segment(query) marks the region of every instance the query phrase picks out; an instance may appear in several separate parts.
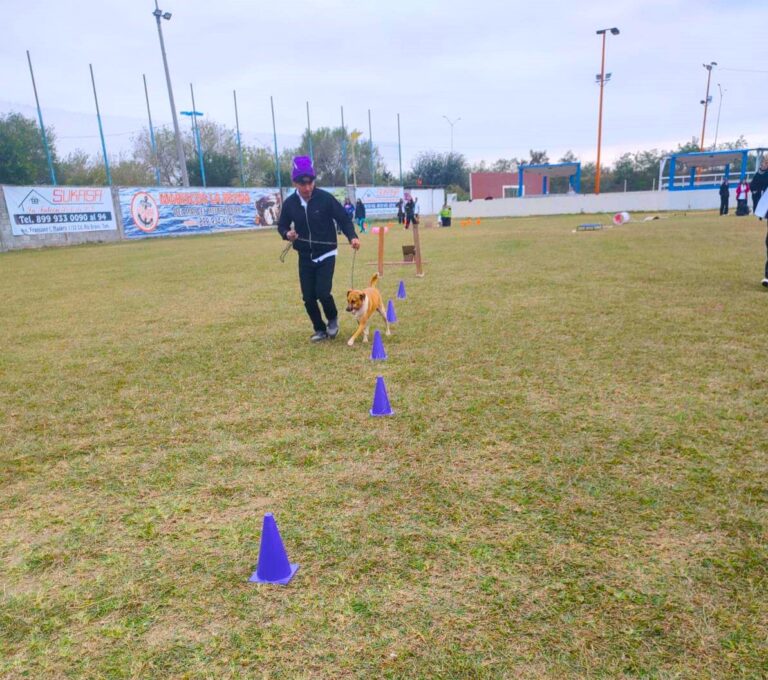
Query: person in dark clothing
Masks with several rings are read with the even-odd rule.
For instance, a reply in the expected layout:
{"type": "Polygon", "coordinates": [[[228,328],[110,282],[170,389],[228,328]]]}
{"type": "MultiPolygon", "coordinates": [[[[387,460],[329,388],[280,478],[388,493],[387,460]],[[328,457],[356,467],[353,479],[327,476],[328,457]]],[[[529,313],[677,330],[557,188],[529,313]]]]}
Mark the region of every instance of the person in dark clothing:
{"type": "Polygon", "coordinates": [[[415,204],[414,199],[409,197],[405,205],[405,229],[409,229],[410,225],[414,223],[418,224],[417,219],[415,215],[415,204]]]}
{"type": "Polygon", "coordinates": [[[310,157],[298,156],[293,159],[292,178],[296,191],[284,201],[278,223],[278,231],[283,239],[291,242],[299,257],[299,278],[303,301],[315,331],[309,340],[316,342],[336,337],[339,331],[338,312],[332,294],[332,283],[338,249],[336,226],[338,224],[354,250],[359,249],[360,243],[351,220],[338,200],[331,194],[315,186],[316,175],[310,157]],[[318,299],[325,313],[327,323],[322,319],[318,299]]]}
{"type": "MultiPolygon", "coordinates": [[[[755,213],[761,221],[765,215],[759,213],[756,209],[759,202],[762,196],[768,189],[768,156],[763,156],[758,169],[750,183],[750,189],[752,194],[755,213]]],[[[766,262],[764,272],[764,276],[761,283],[764,287],[768,288],[768,233],[765,240],[766,247],[766,262]]]]}
{"type": "Polygon", "coordinates": [[[724,178],[721,184],[719,189],[719,193],[721,201],[720,206],[720,215],[728,215],[730,189],[729,189],[728,180],[724,178]]]}
{"type": "Polygon", "coordinates": [[[361,199],[357,199],[354,212],[354,215],[362,234],[366,232],[365,226],[366,212],[365,206],[361,199]]]}
{"type": "Polygon", "coordinates": [[[764,192],[768,189],[768,155],[762,157],[759,167],[752,179],[749,185],[753,201],[753,213],[756,213],[757,205],[764,192]]]}
{"type": "Polygon", "coordinates": [[[401,197],[397,203],[397,216],[398,224],[403,224],[405,216],[404,207],[404,201],[401,197]]]}

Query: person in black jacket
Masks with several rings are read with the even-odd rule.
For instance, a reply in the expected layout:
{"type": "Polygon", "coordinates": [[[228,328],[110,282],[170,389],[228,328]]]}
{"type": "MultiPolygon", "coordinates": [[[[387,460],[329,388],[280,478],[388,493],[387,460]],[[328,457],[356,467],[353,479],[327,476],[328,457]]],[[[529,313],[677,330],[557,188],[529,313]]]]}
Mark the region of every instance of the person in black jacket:
{"type": "Polygon", "coordinates": [[[338,224],[354,250],[359,249],[360,243],[351,220],[341,204],[333,195],[315,186],[316,175],[310,157],[298,156],[293,159],[292,178],[296,191],[284,201],[278,224],[278,231],[283,239],[291,242],[299,257],[299,278],[303,301],[315,331],[309,340],[316,342],[336,337],[339,331],[338,312],[332,294],[332,283],[338,249],[336,224],[338,224]],[[318,303],[318,299],[325,313],[327,324],[323,319],[318,303]]]}
{"type": "Polygon", "coordinates": [[[757,206],[763,193],[768,189],[768,154],[762,157],[758,170],[755,173],[749,185],[753,201],[753,214],[757,212],[757,206]]]}
{"type": "Polygon", "coordinates": [[[410,225],[414,223],[418,224],[415,208],[415,202],[413,198],[409,196],[406,201],[404,210],[405,212],[405,221],[404,228],[409,229],[410,225]]]}
{"type": "MultiPolygon", "coordinates": [[[[758,171],[755,174],[749,186],[752,193],[754,212],[761,220],[766,216],[762,214],[758,214],[757,206],[762,196],[768,189],[768,155],[762,156],[758,171]]],[[[768,288],[768,254],[767,257],[764,272],[764,276],[761,282],[764,287],[768,288]]],[[[766,251],[768,252],[768,234],[766,237],[766,251]]]]}
{"type": "Polygon", "coordinates": [[[720,215],[727,215],[729,206],[729,193],[730,193],[728,181],[725,177],[721,184],[719,189],[719,193],[721,201],[720,208],[720,215]]]}
{"type": "Polygon", "coordinates": [[[365,233],[366,231],[365,227],[366,213],[365,205],[363,203],[361,199],[357,199],[355,208],[354,212],[354,216],[361,231],[361,233],[365,233]]]}

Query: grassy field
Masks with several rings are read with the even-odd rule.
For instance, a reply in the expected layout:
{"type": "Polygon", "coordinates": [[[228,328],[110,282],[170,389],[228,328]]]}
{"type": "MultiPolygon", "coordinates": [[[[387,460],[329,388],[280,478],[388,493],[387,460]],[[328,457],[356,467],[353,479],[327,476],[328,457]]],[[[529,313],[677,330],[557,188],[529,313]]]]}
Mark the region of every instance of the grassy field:
{"type": "MultiPolygon", "coordinates": [[[[298,290],[295,254],[280,264],[281,243],[275,233],[253,233],[0,254],[0,677],[11,678],[764,678],[768,675],[768,292],[761,288],[765,226],[753,219],[688,213],[593,233],[572,233],[588,216],[495,220],[465,228],[422,230],[427,277],[416,279],[412,268],[389,269],[379,286],[388,298],[403,277],[407,288],[384,362],[369,361],[370,345],[345,346],[354,326],[347,314],[338,340],[314,346],[298,290]],[[274,512],[291,561],[302,565],[289,587],[252,585],[264,512],[274,512]],[[377,373],[384,375],[395,417],[371,418],[368,414],[377,373]]],[[[366,234],[353,279],[362,287],[374,270],[375,242],[366,234]]],[[[337,302],[350,285],[351,254],[344,248],[336,270],[337,302]]],[[[409,234],[390,232],[387,259],[394,259],[409,234]]]]}

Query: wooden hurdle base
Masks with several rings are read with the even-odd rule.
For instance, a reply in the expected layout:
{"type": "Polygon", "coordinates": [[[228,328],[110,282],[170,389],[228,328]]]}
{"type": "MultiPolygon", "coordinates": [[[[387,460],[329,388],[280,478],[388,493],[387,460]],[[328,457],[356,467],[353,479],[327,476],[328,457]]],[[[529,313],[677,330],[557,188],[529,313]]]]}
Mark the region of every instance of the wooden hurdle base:
{"type": "Polygon", "coordinates": [[[384,237],[386,230],[385,228],[379,228],[378,235],[378,259],[376,263],[370,262],[365,264],[376,264],[379,276],[384,276],[384,265],[416,265],[416,277],[424,277],[422,265],[426,263],[421,258],[421,254],[418,224],[414,223],[412,229],[414,244],[403,246],[403,261],[399,262],[384,262],[384,237]]]}
{"type": "MultiPolygon", "coordinates": [[[[414,261],[390,261],[384,262],[381,264],[388,265],[416,265],[415,259],[414,261]]],[[[377,265],[377,262],[367,262],[364,264],[371,265],[377,265]]],[[[422,260],[422,264],[428,264],[428,261],[422,260]]],[[[420,275],[423,276],[423,274],[420,275]]]]}

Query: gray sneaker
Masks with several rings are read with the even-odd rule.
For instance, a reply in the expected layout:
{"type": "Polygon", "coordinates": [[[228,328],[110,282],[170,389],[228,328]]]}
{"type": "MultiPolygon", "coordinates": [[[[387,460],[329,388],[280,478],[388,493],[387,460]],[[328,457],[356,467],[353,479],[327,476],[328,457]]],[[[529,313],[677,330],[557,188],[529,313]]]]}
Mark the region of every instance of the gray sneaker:
{"type": "Polygon", "coordinates": [[[328,321],[327,329],[327,333],[328,337],[332,339],[336,337],[339,333],[339,329],[338,318],[328,321]]]}
{"type": "Polygon", "coordinates": [[[328,339],[328,334],[324,331],[317,331],[310,337],[310,341],[314,343],[322,341],[328,339]]]}
{"type": "Polygon", "coordinates": [[[761,282],[762,286],[768,288],[768,276],[767,278],[763,278],[761,282]]]}

